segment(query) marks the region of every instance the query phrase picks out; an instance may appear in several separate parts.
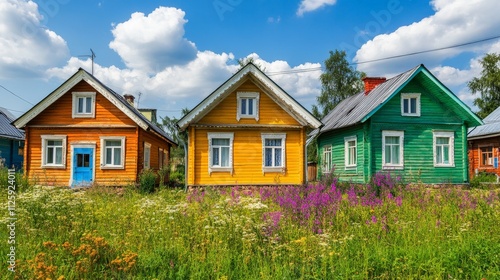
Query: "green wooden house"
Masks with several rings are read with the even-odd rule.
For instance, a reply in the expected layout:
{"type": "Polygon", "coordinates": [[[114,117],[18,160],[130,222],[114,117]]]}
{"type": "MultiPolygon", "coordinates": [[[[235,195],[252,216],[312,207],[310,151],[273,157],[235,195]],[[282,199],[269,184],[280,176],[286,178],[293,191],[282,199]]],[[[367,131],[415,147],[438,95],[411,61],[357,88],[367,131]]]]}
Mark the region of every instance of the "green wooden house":
{"type": "Polygon", "coordinates": [[[395,176],[401,176],[406,182],[420,182],[428,184],[438,184],[445,183],[460,184],[468,181],[467,136],[468,128],[482,124],[481,119],[476,115],[422,64],[390,79],[380,78],[364,78],[365,90],[342,101],[322,120],[324,126],[312,132],[311,136],[317,139],[319,164],[318,173],[319,178],[333,171],[340,180],[366,184],[377,172],[389,172],[395,176]]]}

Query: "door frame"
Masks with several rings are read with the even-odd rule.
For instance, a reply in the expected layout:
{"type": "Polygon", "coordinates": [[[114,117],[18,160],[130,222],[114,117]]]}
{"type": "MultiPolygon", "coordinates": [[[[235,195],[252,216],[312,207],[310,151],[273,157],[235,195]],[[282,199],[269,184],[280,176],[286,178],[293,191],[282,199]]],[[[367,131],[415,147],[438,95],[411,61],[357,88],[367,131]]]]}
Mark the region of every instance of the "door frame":
{"type": "Polygon", "coordinates": [[[77,148],[89,148],[93,149],[93,153],[92,178],[92,182],[95,182],[95,177],[96,157],[96,142],[89,142],[81,143],[83,142],[80,142],[76,143],[70,143],[71,149],[71,158],[70,162],[71,162],[69,187],[74,188],[73,183],[74,163],[75,159],[74,158],[75,154],[74,149],[77,148]]]}

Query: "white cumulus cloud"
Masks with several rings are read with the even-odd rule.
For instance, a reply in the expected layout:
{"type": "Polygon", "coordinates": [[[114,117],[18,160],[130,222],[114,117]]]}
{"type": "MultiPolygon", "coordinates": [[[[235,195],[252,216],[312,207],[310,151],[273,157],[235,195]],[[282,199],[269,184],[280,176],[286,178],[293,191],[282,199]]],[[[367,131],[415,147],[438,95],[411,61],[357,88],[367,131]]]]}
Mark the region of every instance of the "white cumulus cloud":
{"type": "Polygon", "coordinates": [[[153,73],[163,71],[167,66],[178,65],[184,65],[197,58],[197,50],[195,44],[184,38],[184,25],[188,22],[184,18],[185,12],[179,9],[167,7],[159,7],[148,15],[138,12],[132,14],[129,20],[125,22],[117,24],[112,31],[114,39],[109,45],[111,49],[115,50],[121,57],[129,68],[153,73]]]}
{"type": "MultiPolygon", "coordinates": [[[[368,61],[395,56],[452,46],[474,41],[498,35],[498,27],[500,23],[500,19],[497,15],[498,11],[498,0],[433,0],[431,4],[436,13],[419,21],[399,28],[390,34],[382,34],[365,43],[357,52],[354,60],[358,62],[368,61]]],[[[466,51],[473,52],[484,51],[491,42],[487,42],[483,44],[476,44],[415,55],[369,63],[359,64],[358,69],[365,72],[369,75],[382,69],[386,73],[396,73],[405,70],[422,63],[429,67],[436,67],[443,61],[466,51]]]]}
{"type": "Polygon", "coordinates": [[[32,1],[18,0],[1,0],[0,5],[0,78],[25,77],[38,77],[43,74],[43,70],[49,67],[60,65],[66,61],[69,56],[69,51],[65,40],[54,32],[43,26],[43,16],[39,13],[37,4],[32,1]]]}

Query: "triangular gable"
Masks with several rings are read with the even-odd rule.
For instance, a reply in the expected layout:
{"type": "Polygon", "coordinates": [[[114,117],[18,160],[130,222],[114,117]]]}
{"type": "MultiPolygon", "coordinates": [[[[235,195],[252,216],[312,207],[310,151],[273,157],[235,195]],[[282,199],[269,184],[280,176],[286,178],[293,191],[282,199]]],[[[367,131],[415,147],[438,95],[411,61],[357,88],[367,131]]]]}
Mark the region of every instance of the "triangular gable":
{"type": "Polygon", "coordinates": [[[409,83],[413,79],[421,72],[425,75],[447,96],[445,97],[454,102],[449,106],[454,106],[461,115],[466,118],[467,122],[472,126],[482,123],[481,119],[471,111],[469,107],[466,105],[457,97],[421,64],[388,80],[374,88],[367,96],[361,92],[344,100],[335,107],[328,115],[323,118],[324,127],[319,131],[313,133],[315,137],[320,133],[365,122],[377,112],[409,83]]]}
{"type": "Polygon", "coordinates": [[[241,69],[208,96],[186,115],[178,121],[177,125],[181,130],[185,130],[190,124],[199,120],[209,112],[235,89],[248,79],[251,79],[258,87],[266,89],[265,91],[268,96],[302,125],[317,128],[321,126],[321,122],[315,118],[312,114],[301,105],[252,63],[249,63],[241,69]]]}
{"type": "Polygon", "coordinates": [[[62,84],[55,90],[38,103],[28,111],[13,122],[14,125],[18,128],[22,128],[70,90],[72,88],[80,82],[85,81],[127,116],[135,122],[138,126],[147,131],[151,129],[174,144],[176,144],[169,136],[147,120],[140,112],[136,110],[120,96],[102,83],[86,71],[80,68],[77,72],[62,84]]]}

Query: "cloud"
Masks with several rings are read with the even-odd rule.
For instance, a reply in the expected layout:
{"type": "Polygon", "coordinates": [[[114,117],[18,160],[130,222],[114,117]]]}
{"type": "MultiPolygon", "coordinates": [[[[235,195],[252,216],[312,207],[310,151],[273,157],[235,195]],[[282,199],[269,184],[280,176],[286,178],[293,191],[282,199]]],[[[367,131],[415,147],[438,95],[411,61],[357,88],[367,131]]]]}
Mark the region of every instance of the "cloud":
{"type": "Polygon", "coordinates": [[[186,65],[197,57],[197,50],[195,44],[184,38],[184,25],[188,21],[184,19],[185,13],[179,9],[167,7],[159,7],[146,16],[139,12],[133,13],[128,21],[116,25],[112,31],[114,39],[108,46],[117,52],[121,57],[129,68],[144,71],[150,73],[160,72],[168,66],[177,65],[186,65]]]}
{"type": "Polygon", "coordinates": [[[2,0],[0,6],[0,46],[0,78],[39,77],[47,67],[53,67],[65,62],[69,56],[69,51],[65,40],[54,32],[43,26],[42,21],[46,19],[39,13],[37,4],[31,1],[17,0],[2,0]]]}
{"type": "MultiPolygon", "coordinates": [[[[357,52],[354,60],[360,62],[444,47],[451,46],[482,39],[497,35],[500,22],[500,17],[497,16],[498,6],[497,0],[477,0],[473,1],[465,0],[435,0],[430,2],[434,10],[435,14],[412,24],[401,27],[389,34],[382,34],[365,43],[357,52]]],[[[490,41],[482,44],[475,44],[458,48],[454,48],[438,51],[369,63],[359,65],[357,69],[363,71],[370,75],[374,74],[380,75],[381,68],[386,73],[397,73],[422,63],[429,67],[435,67],[445,60],[454,57],[463,52],[484,52],[492,42],[490,41]]]]}
{"type": "Polygon", "coordinates": [[[336,0],[302,0],[296,13],[299,16],[303,16],[304,13],[311,12],[321,8],[325,6],[329,6],[336,4],[336,0]]]}

